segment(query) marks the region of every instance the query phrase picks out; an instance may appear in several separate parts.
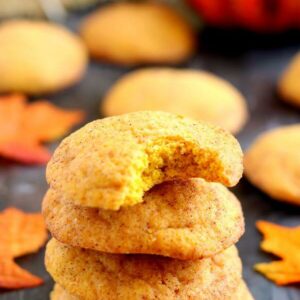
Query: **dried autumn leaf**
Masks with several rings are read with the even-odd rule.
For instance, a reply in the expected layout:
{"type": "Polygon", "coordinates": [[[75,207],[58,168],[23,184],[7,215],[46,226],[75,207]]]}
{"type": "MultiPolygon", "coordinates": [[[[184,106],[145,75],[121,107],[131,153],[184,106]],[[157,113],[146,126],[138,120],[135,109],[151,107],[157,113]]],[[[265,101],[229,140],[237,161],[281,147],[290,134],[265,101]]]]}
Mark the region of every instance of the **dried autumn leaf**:
{"type": "Polygon", "coordinates": [[[264,239],[261,244],[261,248],[265,251],[273,254],[281,258],[282,260],[266,263],[260,263],[255,265],[255,270],[265,275],[265,276],[279,285],[283,285],[295,283],[300,283],[300,226],[296,227],[287,227],[278,225],[264,221],[257,221],[257,227],[264,237],[264,239]]]}
{"type": "Polygon", "coordinates": [[[0,259],[0,288],[12,289],[25,288],[33,287],[41,285],[44,281],[38,277],[33,275],[27,271],[19,267],[13,260],[7,259],[0,259]]]}
{"type": "Polygon", "coordinates": [[[22,288],[40,285],[43,281],[39,278],[22,269],[14,262],[14,258],[27,254],[36,252],[43,246],[47,239],[47,233],[44,221],[42,215],[38,213],[26,213],[14,208],[8,208],[0,213],[0,288],[22,288]]]}
{"type": "Polygon", "coordinates": [[[31,253],[35,252],[44,244],[47,239],[47,232],[45,228],[45,224],[42,215],[38,213],[25,213],[15,208],[8,208],[1,213],[0,214],[0,233],[6,233],[4,234],[0,234],[0,258],[8,254],[12,257],[17,257],[25,255],[31,253]]]}
{"type": "Polygon", "coordinates": [[[16,160],[21,162],[30,164],[31,163],[42,164],[46,163],[50,159],[51,155],[47,149],[43,146],[36,143],[31,142],[31,141],[27,143],[23,141],[22,143],[15,141],[9,141],[2,145],[0,143],[0,155],[7,158],[16,160]]]}
{"type": "Polygon", "coordinates": [[[26,99],[23,95],[17,94],[6,96],[0,96],[0,155],[4,157],[20,161],[26,163],[46,163],[49,159],[51,155],[45,147],[41,145],[41,142],[48,142],[60,137],[70,130],[70,128],[81,121],[85,115],[80,111],[69,111],[61,109],[46,101],[42,100],[30,104],[26,103],[26,99]]]}
{"type": "Polygon", "coordinates": [[[23,126],[24,131],[32,133],[40,141],[51,141],[58,138],[63,135],[72,128],[73,125],[79,123],[83,119],[84,115],[81,111],[66,111],[61,109],[46,101],[39,101],[28,105],[26,109],[24,117],[26,121],[23,126]]]}
{"type": "Polygon", "coordinates": [[[21,95],[16,94],[8,96],[0,96],[0,132],[4,134],[0,134],[0,143],[3,144],[9,140],[18,133],[21,122],[22,113],[24,109],[26,98],[21,95]]]}

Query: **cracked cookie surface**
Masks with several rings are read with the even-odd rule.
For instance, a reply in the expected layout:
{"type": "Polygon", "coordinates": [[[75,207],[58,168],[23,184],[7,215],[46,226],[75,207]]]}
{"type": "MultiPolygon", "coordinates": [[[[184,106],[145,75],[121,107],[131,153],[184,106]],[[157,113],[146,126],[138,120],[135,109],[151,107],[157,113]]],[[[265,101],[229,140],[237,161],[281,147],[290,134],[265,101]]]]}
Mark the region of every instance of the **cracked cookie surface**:
{"type": "Polygon", "coordinates": [[[144,111],[106,118],[92,122],[83,127],[63,140],[55,152],[47,167],[47,180],[51,187],[63,196],[62,201],[72,200],[76,205],[116,210],[123,206],[134,205],[143,201],[143,195],[155,185],[169,180],[184,179],[198,177],[211,181],[219,182],[228,186],[234,186],[240,179],[243,169],[241,149],[236,139],[229,133],[217,127],[165,112],[144,111]]]}
{"type": "MultiPolygon", "coordinates": [[[[245,283],[245,282],[242,281],[239,285],[237,290],[231,297],[227,297],[226,295],[222,298],[217,299],[220,300],[253,300],[253,298],[245,283]]],[[[51,294],[51,300],[85,300],[85,298],[81,298],[74,296],[73,296],[64,290],[60,285],[56,284],[51,294]]],[[[213,299],[204,299],[207,300],[215,300],[215,298],[213,299]]]]}
{"type": "Polygon", "coordinates": [[[237,249],[233,246],[211,258],[196,260],[183,261],[164,257],[147,255],[122,255],[101,253],[97,251],[85,250],[65,245],[53,239],[47,245],[45,264],[48,271],[57,283],[64,287],[68,293],[86,300],[104,300],[108,299],[115,300],[166,299],[164,300],[178,299],[185,300],[190,299],[199,300],[207,299],[211,300],[228,299],[235,291],[241,280],[241,262],[238,256],[237,249]]]}
{"type": "Polygon", "coordinates": [[[43,213],[48,228],[54,237],[64,243],[88,249],[111,253],[138,253],[168,256],[179,259],[197,259],[213,255],[236,243],[244,231],[244,222],[240,204],[234,195],[223,185],[216,183],[208,183],[202,179],[191,179],[183,181],[166,182],[156,186],[145,194],[143,202],[129,207],[124,207],[117,211],[104,210],[95,208],[87,208],[76,206],[72,203],[62,202],[59,195],[50,189],[45,197],[43,204],[43,213]]]}

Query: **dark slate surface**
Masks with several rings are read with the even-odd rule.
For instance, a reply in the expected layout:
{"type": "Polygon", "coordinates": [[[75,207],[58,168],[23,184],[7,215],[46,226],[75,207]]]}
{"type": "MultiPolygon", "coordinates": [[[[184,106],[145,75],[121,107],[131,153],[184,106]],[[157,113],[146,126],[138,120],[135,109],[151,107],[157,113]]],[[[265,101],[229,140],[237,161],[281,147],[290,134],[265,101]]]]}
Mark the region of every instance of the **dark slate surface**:
{"type": "MultiPolygon", "coordinates": [[[[200,38],[200,46],[199,53],[189,61],[178,67],[185,67],[209,70],[225,78],[237,86],[247,98],[251,115],[249,122],[238,138],[245,150],[261,131],[285,124],[300,122],[300,111],[281,102],[275,92],[275,84],[279,74],[292,56],[300,46],[300,34],[296,32],[271,36],[267,35],[259,36],[250,33],[237,31],[222,31],[211,29],[206,29],[200,38]]],[[[264,261],[268,261],[273,258],[259,250],[260,235],[255,228],[255,220],[264,219],[286,225],[296,225],[300,223],[300,212],[298,208],[276,202],[259,191],[243,179],[234,190],[242,203],[246,220],[246,233],[238,245],[244,266],[244,276],[256,300],[300,300],[300,288],[296,286],[280,288],[253,271],[253,264],[264,261]]],[[[47,187],[44,177],[44,167],[30,167],[4,161],[0,161],[0,209],[9,206],[15,206],[28,211],[36,211],[40,210],[41,200],[47,187]]],[[[61,93],[48,97],[57,105],[72,108],[77,107],[88,111],[88,120],[97,119],[99,103],[102,97],[115,80],[125,73],[128,69],[96,63],[91,63],[87,75],[79,85],[61,93]]],[[[17,260],[20,265],[43,278],[46,282],[43,286],[38,288],[18,291],[0,291],[0,300],[43,300],[47,299],[53,284],[43,265],[43,250],[37,254],[29,255],[17,260]]],[[[74,29],[79,18],[75,17],[67,22],[74,29]]],[[[51,144],[51,149],[55,148],[57,144],[51,144]]]]}

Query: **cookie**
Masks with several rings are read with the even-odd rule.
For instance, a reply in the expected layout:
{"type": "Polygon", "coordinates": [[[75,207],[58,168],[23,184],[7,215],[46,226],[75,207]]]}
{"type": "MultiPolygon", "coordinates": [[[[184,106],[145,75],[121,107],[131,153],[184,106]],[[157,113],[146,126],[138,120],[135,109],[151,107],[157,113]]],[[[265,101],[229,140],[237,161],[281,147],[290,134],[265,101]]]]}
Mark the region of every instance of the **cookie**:
{"type": "Polygon", "coordinates": [[[63,27],[53,23],[29,20],[13,20],[1,23],[0,28],[0,67],[1,73],[0,92],[19,92],[29,94],[39,94],[56,91],[72,85],[82,77],[85,71],[87,63],[87,52],[83,43],[73,34],[63,27]]]}
{"type": "Polygon", "coordinates": [[[280,79],[278,84],[278,88],[279,92],[282,97],[282,99],[288,102],[300,107],[300,53],[298,53],[291,61],[288,66],[284,71],[280,79]]]}
{"type": "Polygon", "coordinates": [[[118,211],[111,211],[94,208],[86,208],[75,206],[71,203],[63,203],[55,191],[49,190],[43,202],[43,213],[48,228],[54,237],[60,241],[69,245],[111,253],[132,253],[153,254],[173,257],[179,259],[197,259],[213,255],[236,243],[244,231],[244,222],[240,204],[233,194],[220,184],[216,183],[208,183],[201,179],[192,179],[185,181],[166,182],[155,187],[145,194],[143,203],[128,207],[122,208],[118,211]]]}
{"type": "Polygon", "coordinates": [[[262,134],[257,139],[246,153],[245,158],[245,172],[248,179],[256,186],[275,199],[300,205],[300,129],[300,125],[291,125],[277,128],[262,134]]]}
{"type": "Polygon", "coordinates": [[[230,186],[235,185],[241,177],[243,169],[242,162],[242,151],[236,139],[227,132],[217,127],[165,112],[147,112],[143,111],[127,114],[94,121],[88,124],[65,139],[56,150],[47,167],[47,179],[50,186],[62,196],[61,201],[71,201],[76,205],[116,210],[123,206],[134,205],[143,201],[143,193],[155,185],[170,180],[201,177],[209,181],[215,181],[230,186]]]}
{"type": "Polygon", "coordinates": [[[109,91],[102,103],[102,112],[107,116],[118,115],[135,111],[151,110],[164,111],[181,114],[194,119],[210,122],[220,126],[235,134],[239,132],[246,122],[248,113],[245,99],[235,87],[223,79],[214,75],[204,71],[164,68],[149,68],[131,72],[120,79],[109,91]]]}
{"type": "MultiPolygon", "coordinates": [[[[243,281],[239,286],[237,290],[234,294],[233,296],[229,297],[224,296],[224,297],[219,299],[225,300],[227,299],[230,300],[253,300],[253,298],[245,283],[243,281]]],[[[51,300],[77,300],[82,299],[84,298],[80,298],[71,295],[63,289],[60,285],[56,284],[51,294],[51,300]]],[[[179,298],[174,298],[177,299],[179,298]]]]}
{"type": "Polygon", "coordinates": [[[78,297],[77,297],[70,294],[59,285],[57,284],[55,284],[53,290],[50,295],[50,300],[78,300],[83,299],[78,297]]]}
{"type": "Polygon", "coordinates": [[[195,50],[195,37],[193,31],[183,18],[175,11],[172,8],[162,4],[154,3],[144,3],[140,2],[132,3],[125,2],[106,5],[86,18],[81,27],[81,35],[93,57],[117,64],[128,65],[132,65],[148,63],[177,63],[187,59],[195,50]]]}
{"type": "MultiPolygon", "coordinates": [[[[254,299],[251,294],[251,293],[248,288],[245,282],[243,281],[242,280],[234,294],[234,296],[230,299],[235,300],[254,300],[254,299]]],[[[59,299],[59,298],[56,300],[66,300],[68,299],[73,300],[72,298],[65,298],[59,299]]],[[[56,299],[51,299],[54,300],[56,299]]],[[[77,299],[73,299],[75,300],[77,299]]]]}
{"type": "Polygon", "coordinates": [[[127,300],[154,299],[196,299],[212,299],[216,300],[231,296],[240,282],[241,278],[241,263],[236,248],[233,246],[212,258],[190,261],[185,261],[150,255],[122,255],[102,253],[95,251],[76,248],[62,244],[53,239],[48,244],[45,257],[46,268],[56,282],[65,288],[68,293],[86,300],[117,299],[127,300]]]}

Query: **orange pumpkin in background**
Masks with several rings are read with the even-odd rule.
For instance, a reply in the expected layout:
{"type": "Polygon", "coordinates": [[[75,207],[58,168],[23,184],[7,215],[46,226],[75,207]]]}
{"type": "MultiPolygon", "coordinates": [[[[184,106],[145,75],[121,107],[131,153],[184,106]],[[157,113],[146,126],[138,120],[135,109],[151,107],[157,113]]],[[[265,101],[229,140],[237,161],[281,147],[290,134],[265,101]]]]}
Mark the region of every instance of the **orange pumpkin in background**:
{"type": "Polygon", "coordinates": [[[292,28],[300,28],[300,0],[187,0],[194,8],[201,17],[209,24],[221,27],[241,27],[252,30],[259,31],[279,31],[292,28]]]}

